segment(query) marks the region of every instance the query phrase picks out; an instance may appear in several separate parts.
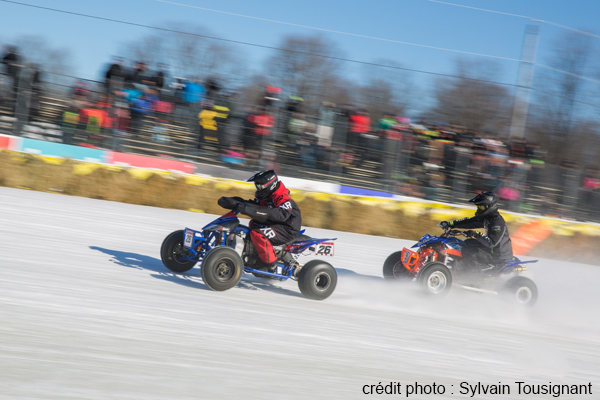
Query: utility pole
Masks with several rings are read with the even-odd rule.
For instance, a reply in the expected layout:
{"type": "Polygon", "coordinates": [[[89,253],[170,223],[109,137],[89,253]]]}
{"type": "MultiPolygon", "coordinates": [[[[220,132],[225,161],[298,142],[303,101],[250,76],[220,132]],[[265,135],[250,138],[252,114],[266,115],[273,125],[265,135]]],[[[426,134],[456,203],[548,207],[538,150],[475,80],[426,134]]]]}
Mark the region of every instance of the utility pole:
{"type": "Polygon", "coordinates": [[[533,25],[527,25],[524,40],[521,59],[522,61],[519,70],[518,80],[515,98],[510,134],[510,138],[522,139],[525,134],[525,130],[528,113],[530,95],[534,69],[537,48],[539,37],[539,26],[533,25]]]}

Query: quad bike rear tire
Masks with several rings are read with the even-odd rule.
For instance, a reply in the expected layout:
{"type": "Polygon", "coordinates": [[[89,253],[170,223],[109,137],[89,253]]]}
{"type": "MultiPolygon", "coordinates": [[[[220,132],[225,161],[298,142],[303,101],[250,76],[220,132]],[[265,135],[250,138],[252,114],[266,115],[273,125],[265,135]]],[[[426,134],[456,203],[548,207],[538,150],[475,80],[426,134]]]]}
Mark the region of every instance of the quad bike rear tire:
{"type": "Polygon", "coordinates": [[[188,257],[193,254],[183,246],[184,230],[179,230],[172,233],[165,238],[162,244],[160,253],[163,264],[171,271],[177,273],[183,273],[191,269],[196,265],[197,261],[191,261],[181,260],[179,257],[187,255],[188,257]]]}
{"type": "Polygon", "coordinates": [[[334,291],[337,284],[337,273],[334,267],[330,264],[326,262],[318,260],[311,260],[304,265],[300,270],[298,274],[298,283],[301,293],[307,298],[315,300],[322,300],[328,298],[334,291]]]}
{"type": "Polygon", "coordinates": [[[511,301],[516,302],[516,303],[529,308],[533,307],[537,301],[538,295],[538,289],[535,283],[530,279],[524,276],[517,276],[510,279],[504,284],[503,291],[503,295],[511,301]]]}

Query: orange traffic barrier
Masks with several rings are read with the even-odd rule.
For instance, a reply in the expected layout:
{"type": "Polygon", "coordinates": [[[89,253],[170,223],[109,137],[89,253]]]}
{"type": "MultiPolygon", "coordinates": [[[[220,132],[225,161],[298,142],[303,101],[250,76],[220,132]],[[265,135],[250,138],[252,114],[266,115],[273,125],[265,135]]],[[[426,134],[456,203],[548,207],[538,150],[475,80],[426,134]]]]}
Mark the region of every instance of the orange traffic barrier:
{"type": "Polygon", "coordinates": [[[522,256],[526,255],[538,244],[546,239],[550,235],[552,231],[550,227],[542,221],[534,221],[530,223],[522,226],[511,236],[513,252],[516,256],[522,256]]]}

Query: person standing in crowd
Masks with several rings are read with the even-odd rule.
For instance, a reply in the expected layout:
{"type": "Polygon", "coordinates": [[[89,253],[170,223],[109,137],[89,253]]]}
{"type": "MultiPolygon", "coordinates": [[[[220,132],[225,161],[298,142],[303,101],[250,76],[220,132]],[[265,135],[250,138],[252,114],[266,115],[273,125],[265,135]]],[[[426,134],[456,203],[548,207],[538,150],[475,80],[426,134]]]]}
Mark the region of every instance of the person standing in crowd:
{"type": "Polygon", "coordinates": [[[156,83],[156,87],[160,90],[164,89],[166,86],[165,82],[167,75],[167,67],[164,63],[159,63],[158,66],[158,70],[156,73],[156,77],[155,79],[156,83]]]}
{"type": "Polygon", "coordinates": [[[358,159],[357,164],[360,165],[364,159],[369,146],[368,145],[368,140],[365,135],[367,135],[371,130],[371,120],[366,109],[360,108],[349,115],[349,136],[348,141],[351,146],[353,146],[355,154],[358,159]]]}
{"type": "Polygon", "coordinates": [[[127,103],[122,95],[121,97],[116,98],[113,106],[110,111],[110,116],[113,120],[112,135],[112,143],[111,147],[113,151],[122,152],[124,149],[125,141],[129,135],[130,119],[130,111],[128,103],[127,103]]]}
{"type": "Polygon", "coordinates": [[[398,123],[393,113],[385,112],[383,116],[378,122],[379,135],[381,138],[385,138],[397,140],[401,140],[401,134],[397,128],[398,123]]]}
{"type": "Polygon", "coordinates": [[[123,64],[123,59],[119,57],[116,57],[113,62],[110,66],[105,74],[105,79],[104,84],[106,93],[111,93],[115,90],[122,88],[124,77],[125,79],[125,70],[123,64]]]}
{"type": "Polygon", "coordinates": [[[12,79],[13,85],[13,91],[16,96],[18,89],[20,68],[22,60],[20,55],[19,55],[17,47],[13,45],[7,45],[5,54],[2,59],[2,64],[4,64],[6,74],[12,79]]]}
{"type": "Polygon", "coordinates": [[[198,79],[192,79],[184,83],[182,95],[184,100],[189,107],[196,106],[200,104],[204,100],[206,96],[206,91],[204,87],[198,79]]]}
{"type": "Polygon", "coordinates": [[[268,110],[275,105],[275,103],[280,101],[279,96],[281,93],[281,89],[276,87],[267,86],[263,95],[260,105],[264,107],[268,110]]]}
{"type": "Polygon", "coordinates": [[[42,73],[39,65],[35,64],[32,67],[31,94],[29,116],[30,121],[34,118],[39,116],[41,101],[42,96],[44,88],[42,82],[42,73]]]}
{"type": "Polygon", "coordinates": [[[210,100],[216,103],[217,99],[218,94],[219,95],[221,88],[216,79],[214,78],[209,78],[206,80],[205,87],[206,91],[205,96],[207,100],[210,100]]]}
{"type": "Polygon", "coordinates": [[[184,119],[192,138],[189,144],[187,152],[197,153],[202,143],[202,129],[200,125],[200,121],[199,116],[202,110],[201,104],[204,100],[206,95],[206,90],[199,80],[195,79],[191,79],[185,82],[181,92],[184,102],[184,107],[182,116],[184,119]]]}
{"type": "Polygon", "coordinates": [[[304,114],[294,112],[291,115],[288,122],[287,131],[287,144],[292,151],[297,152],[299,145],[299,141],[305,133],[307,123],[304,114]]]}
{"type": "Polygon", "coordinates": [[[129,81],[135,84],[140,84],[148,86],[148,87],[152,87],[156,86],[155,77],[151,75],[151,74],[148,70],[147,63],[139,61],[141,62],[137,62],[131,74],[130,73],[129,81]]]}
{"type": "Polygon", "coordinates": [[[136,139],[140,139],[142,135],[142,128],[146,118],[153,114],[154,104],[158,99],[153,90],[146,89],[142,92],[141,96],[131,101],[130,116],[131,114],[131,130],[132,136],[136,139]]]}
{"type": "Polygon", "coordinates": [[[257,153],[255,155],[258,159],[258,153],[260,153],[264,138],[269,136],[274,125],[274,116],[268,113],[266,108],[263,106],[259,106],[255,108],[255,112],[251,113],[247,118],[248,124],[250,128],[250,140],[246,143],[250,144],[247,148],[257,153]]]}

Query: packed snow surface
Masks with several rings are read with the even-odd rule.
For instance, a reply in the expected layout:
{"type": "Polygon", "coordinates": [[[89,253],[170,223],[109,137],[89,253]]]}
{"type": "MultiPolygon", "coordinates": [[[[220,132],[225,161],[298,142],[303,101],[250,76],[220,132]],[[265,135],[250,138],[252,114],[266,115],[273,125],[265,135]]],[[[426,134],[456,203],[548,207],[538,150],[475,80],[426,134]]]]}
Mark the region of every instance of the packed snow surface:
{"type": "MultiPolygon", "coordinates": [[[[0,187],[0,399],[362,399],[372,397],[406,397],[410,387],[429,391],[435,382],[439,394],[409,395],[409,398],[445,399],[470,398],[465,385],[508,385],[511,393],[473,396],[478,399],[556,398],[549,395],[518,395],[518,381],[528,385],[592,385],[592,395],[559,396],[563,398],[600,399],[600,320],[599,267],[549,260],[529,265],[540,292],[538,304],[530,311],[505,303],[497,296],[465,291],[455,287],[442,302],[422,298],[413,285],[388,283],[382,279],[382,264],[389,254],[414,243],[410,241],[306,228],[311,237],[336,237],[334,256],[326,259],[339,271],[338,287],[331,297],[321,302],[303,298],[295,281],[277,282],[245,274],[238,286],[225,292],[213,292],[202,283],[198,266],[183,275],[173,274],[162,265],[159,250],[163,239],[171,232],[186,227],[199,229],[216,216],[0,187]],[[377,394],[378,385],[395,387],[396,395],[377,394]]],[[[356,220],[357,224],[378,222],[356,220]]]]}

